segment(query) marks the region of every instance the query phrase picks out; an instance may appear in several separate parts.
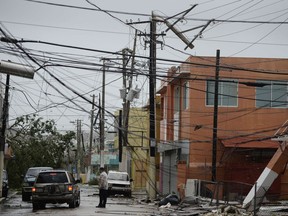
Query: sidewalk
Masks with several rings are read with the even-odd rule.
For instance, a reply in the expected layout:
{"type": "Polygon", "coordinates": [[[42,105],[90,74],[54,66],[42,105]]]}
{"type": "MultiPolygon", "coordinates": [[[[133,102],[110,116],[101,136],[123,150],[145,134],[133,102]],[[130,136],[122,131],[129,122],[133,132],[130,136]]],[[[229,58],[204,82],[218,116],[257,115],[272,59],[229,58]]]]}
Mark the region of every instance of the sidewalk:
{"type": "Polygon", "coordinates": [[[11,189],[8,193],[8,194],[7,198],[3,197],[0,198],[0,204],[4,202],[5,202],[6,199],[10,199],[12,197],[17,194],[17,191],[11,191],[11,189]]]}

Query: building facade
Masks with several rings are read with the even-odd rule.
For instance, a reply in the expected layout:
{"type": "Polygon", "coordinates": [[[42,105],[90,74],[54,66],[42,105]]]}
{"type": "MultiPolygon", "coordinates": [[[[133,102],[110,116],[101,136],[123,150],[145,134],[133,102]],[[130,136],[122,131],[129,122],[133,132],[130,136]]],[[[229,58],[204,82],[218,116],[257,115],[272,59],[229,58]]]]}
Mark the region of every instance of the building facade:
{"type": "MultiPolygon", "coordinates": [[[[216,57],[191,57],[178,67],[173,67],[168,71],[166,79],[161,82],[161,86],[158,92],[161,96],[161,110],[160,142],[158,150],[161,156],[160,171],[160,191],[165,194],[179,191],[179,186],[186,184],[187,179],[212,180],[215,173],[214,180],[221,181],[241,182],[253,185],[279,146],[277,141],[272,140],[277,134],[284,133],[287,126],[288,112],[287,89],[288,59],[226,57],[220,58],[219,75],[216,74],[216,57]],[[212,163],[214,158],[217,163],[212,163]]],[[[288,175],[283,166],[283,174],[279,176],[270,189],[270,193],[284,198],[288,188],[288,175]]]]}

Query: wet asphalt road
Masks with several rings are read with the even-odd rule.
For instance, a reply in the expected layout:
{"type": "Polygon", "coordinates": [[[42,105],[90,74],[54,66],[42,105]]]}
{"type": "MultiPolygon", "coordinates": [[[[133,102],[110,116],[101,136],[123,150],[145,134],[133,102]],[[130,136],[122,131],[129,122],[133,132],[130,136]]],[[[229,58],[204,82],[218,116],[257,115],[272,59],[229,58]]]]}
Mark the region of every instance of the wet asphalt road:
{"type": "Polygon", "coordinates": [[[108,197],[107,205],[105,209],[96,208],[96,204],[97,206],[99,201],[98,191],[96,187],[85,185],[81,185],[81,200],[80,207],[74,209],[70,209],[67,204],[55,205],[51,204],[47,204],[45,209],[34,211],[32,209],[32,202],[23,202],[21,198],[21,194],[17,194],[12,192],[8,195],[8,199],[4,200],[0,205],[0,216],[20,216],[36,215],[47,216],[53,215],[80,216],[101,215],[105,216],[116,215],[158,215],[159,213],[157,206],[153,204],[140,203],[140,200],[145,198],[145,194],[134,194],[132,198],[119,197],[108,197]]]}

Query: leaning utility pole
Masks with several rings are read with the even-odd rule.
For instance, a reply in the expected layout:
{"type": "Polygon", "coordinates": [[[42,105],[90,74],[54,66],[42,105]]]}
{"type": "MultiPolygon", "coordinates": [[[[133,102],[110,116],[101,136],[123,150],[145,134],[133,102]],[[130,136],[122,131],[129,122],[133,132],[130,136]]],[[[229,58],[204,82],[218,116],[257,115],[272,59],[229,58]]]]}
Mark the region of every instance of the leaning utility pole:
{"type": "Polygon", "coordinates": [[[128,169],[128,163],[129,153],[131,152],[128,151],[129,147],[128,134],[128,130],[130,107],[130,101],[134,99],[133,98],[134,96],[130,98],[126,98],[127,94],[127,92],[129,96],[129,91],[132,90],[132,84],[134,68],[135,58],[135,54],[137,38],[137,31],[136,29],[133,50],[131,50],[127,48],[122,50],[123,66],[123,88],[125,92],[125,97],[123,97],[123,115],[122,119],[123,123],[123,143],[121,151],[122,153],[121,159],[121,163],[119,169],[126,172],[130,173],[128,169]],[[129,60],[128,58],[127,60],[127,53],[130,52],[130,57],[132,58],[131,63],[131,68],[129,73],[127,73],[127,67],[129,60]],[[127,78],[128,80],[128,87],[127,84],[127,78]]]}
{"type": "Polygon", "coordinates": [[[128,137],[126,125],[128,126],[128,123],[126,124],[127,103],[126,97],[127,91],[127,72],[126,67],[128,63],[127,58],[126,51],[127,53],[128,49],[124,49],[122,50],[122,54],[123,80],[123,89],[125,92],[125,94],[123,98],[123,112],[121,112],[121,115],[123,115],[121,119],[122,121],[122,123],[121,123],[123,127],[121,129],[122,137],[123,141],[119,147],[120,148],[121,146],[121,162],[119,165],[119,170],[125,172],[127,172],[127,141],[128,137]]]}

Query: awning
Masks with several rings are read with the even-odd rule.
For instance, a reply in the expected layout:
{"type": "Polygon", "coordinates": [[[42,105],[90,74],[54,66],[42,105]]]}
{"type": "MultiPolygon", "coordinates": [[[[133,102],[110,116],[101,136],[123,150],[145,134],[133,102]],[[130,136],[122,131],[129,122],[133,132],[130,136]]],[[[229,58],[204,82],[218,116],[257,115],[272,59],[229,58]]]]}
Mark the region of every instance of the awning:
{"type": "Polygon", "coordinates": [[[260,149],[276,149],[278,148],[280,143],[277,141],[273,141],[270,139],[265,139],[257,137],[238,137],[236,138],[231,138],[233,139],[227,138],[219,138],[220,142],[222,143],[224,147],[229,148],[241,148],[260,149]]]}

